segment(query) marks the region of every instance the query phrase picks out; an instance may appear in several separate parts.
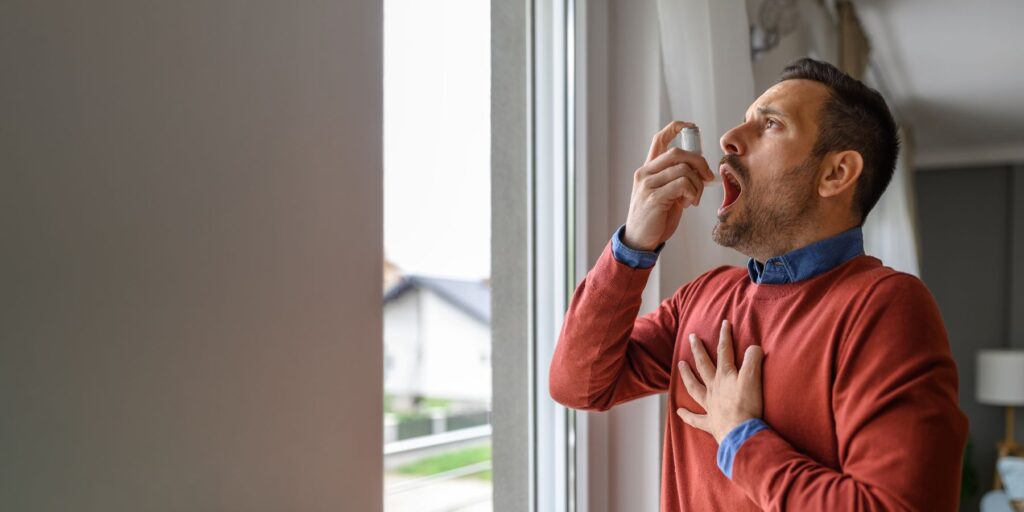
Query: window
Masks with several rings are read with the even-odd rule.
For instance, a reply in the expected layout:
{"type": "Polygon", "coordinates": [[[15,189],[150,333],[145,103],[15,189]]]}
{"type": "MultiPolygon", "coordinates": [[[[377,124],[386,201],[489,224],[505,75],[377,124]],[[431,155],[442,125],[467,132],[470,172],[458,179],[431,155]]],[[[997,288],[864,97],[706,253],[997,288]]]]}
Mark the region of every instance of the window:
{"type": "Polygon", "coordinates": [[[385,512],[492,510],[491,459],[490,157],[490,2],[475,0],[386,0],[384,4],[384,266],[383,287],[385,371],[384,464],[385,512]]]}

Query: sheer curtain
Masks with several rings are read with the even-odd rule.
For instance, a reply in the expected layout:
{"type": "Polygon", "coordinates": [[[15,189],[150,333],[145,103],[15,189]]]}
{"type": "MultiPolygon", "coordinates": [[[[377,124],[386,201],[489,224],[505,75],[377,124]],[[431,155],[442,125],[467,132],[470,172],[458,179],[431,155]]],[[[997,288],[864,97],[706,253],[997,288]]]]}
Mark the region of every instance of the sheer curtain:
{"type": "MultiPolygon", "coordinates": [[[[670,118],[695,122],[701,129],[704,155],[715,174],[722,154],[718,142],[721,135],[740,121],[754,97],[754,83],[749,46],[749,26],[745,2],[741,0],[657,0],[664,82],[670,118]]],[[[670,294],[679,286],[707,270],[723,264],[745,265],[746,257],[733,250],[722,247],[712,241],[711,233],[722,198],[721,183],[716,177],[716,182],[706,187],[700,206],[686,210],[677,233],[669,243],[661,257],[660,276],[662,296],[670,294]]]]}
{"type": "MultiPolygon", "coordinates": [[[[899,134],[903,144],[891,182],[885,192],[867,218],[863,229],[866,253],[877,257],[886,265],[898,270],[919,276],[919,249],[913,174],[913,149],[911,133],[902,127],[899,134]]],[[[838,6],[839,66],[847,73],[875,87],[884,82],[884,77],[880,77],[870,65],[870,42],[860,22],[854,4],[842,1],[838,6]]],[[[892,98],[887,98],[891,106],[892,98]]]]}
{"type": "Polygon", "coordinates": [[[877,257],[886,265],[898,270],[920,277],[919,256],[919,237],[914,190],[913,146],[910,134],[902,128],[899,134],[903,144],[892,180],[887,189],[867,218],[864,228],[865,250],[867,254],[877,257]]]}

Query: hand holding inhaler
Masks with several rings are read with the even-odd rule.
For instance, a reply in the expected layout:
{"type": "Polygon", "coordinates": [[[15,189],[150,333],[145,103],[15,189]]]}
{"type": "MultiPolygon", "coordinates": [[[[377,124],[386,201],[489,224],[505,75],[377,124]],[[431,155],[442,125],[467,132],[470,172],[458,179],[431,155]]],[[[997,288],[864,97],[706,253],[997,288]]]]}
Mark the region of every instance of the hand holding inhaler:
{"type": "Polygon", "coordinates": [[[646,163],[635,171],[629,210],[623,240],[628,247],[638,250],[652,251],[673,235],[678,227],[683,209],[700,203],[706,182],[712,182],[715,177],[701,153],[699,129],[693,123],[674,121],[654,136],[646,163]],[[669,147],[671,143],[682,132],[682,147],[669,147]]]}

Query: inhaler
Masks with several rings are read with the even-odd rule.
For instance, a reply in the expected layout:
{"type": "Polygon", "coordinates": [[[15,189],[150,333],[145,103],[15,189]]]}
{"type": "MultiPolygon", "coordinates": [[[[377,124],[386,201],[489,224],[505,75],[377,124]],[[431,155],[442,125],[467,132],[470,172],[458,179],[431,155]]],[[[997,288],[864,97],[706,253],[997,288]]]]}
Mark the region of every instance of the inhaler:
{"type": "Polygon", "coordinates": [[[702,147],[699,127],[684,127],[680,134],[681,144],[681,148],[686,151],[698,154],[702,154],[702,147]]]}

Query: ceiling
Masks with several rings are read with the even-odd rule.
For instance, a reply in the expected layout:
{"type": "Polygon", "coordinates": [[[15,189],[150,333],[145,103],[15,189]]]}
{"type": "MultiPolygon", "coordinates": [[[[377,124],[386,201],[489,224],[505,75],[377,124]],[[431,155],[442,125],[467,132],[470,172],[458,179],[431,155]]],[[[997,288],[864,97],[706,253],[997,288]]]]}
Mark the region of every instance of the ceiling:
{"type": "Polygon", "coordinates": [[[1024,162],[1024,0],[888,0],[854,0],[861,22],[871,41],[873,75],[880,76],[879,85],[903,120],[912,126],[917,147],[918,166],[935,166],[1015,162],[1024,162]]]}

